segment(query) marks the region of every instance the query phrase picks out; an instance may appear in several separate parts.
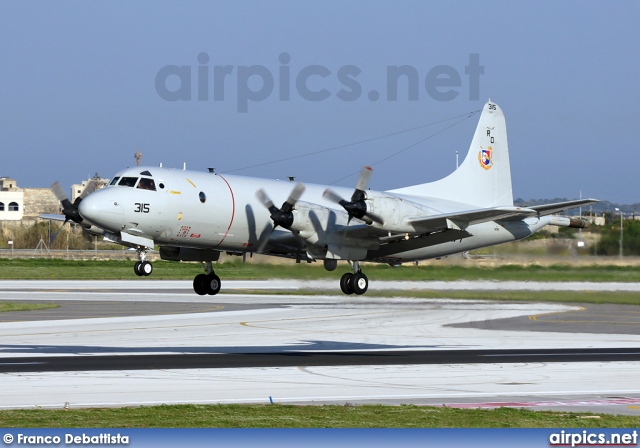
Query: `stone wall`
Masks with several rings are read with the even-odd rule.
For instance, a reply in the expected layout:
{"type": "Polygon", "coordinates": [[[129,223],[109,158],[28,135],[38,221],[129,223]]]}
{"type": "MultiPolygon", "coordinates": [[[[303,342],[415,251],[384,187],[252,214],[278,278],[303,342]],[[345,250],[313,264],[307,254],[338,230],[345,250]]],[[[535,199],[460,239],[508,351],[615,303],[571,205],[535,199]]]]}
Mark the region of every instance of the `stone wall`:
{"type": "Polygon", "coordinates": [[[42,214],[59,214],[61,206],[57,198],[49,188],[24,188],[24,217],[33,217],[42,214]]]}

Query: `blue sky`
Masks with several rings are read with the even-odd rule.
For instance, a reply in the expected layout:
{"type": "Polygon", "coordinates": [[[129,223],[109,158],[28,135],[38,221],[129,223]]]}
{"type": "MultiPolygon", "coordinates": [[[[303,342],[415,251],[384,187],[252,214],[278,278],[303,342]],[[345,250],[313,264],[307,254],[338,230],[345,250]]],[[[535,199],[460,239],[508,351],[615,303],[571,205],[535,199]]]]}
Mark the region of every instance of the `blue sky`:
{"type": "Polygon", "coordinates": [[[640,32],[636,22],[640,14],[639,2],[494,2],[363,1],[293,2],[60,2],[0,1],[0,176],[14,177],[22,187],[46,187],[56,180],[67,186],[97,172],[105,178],[136,162],[133,155],[139,146],[144,164],[199,169],[275,178],[295,175],[301,181],[352,186],[362,165],[375,164],[370,188],[387,189],[439,179],[455,168],[455,152],[465,157],[478,117],[456,120],[334,150],[327,150],[448,119],[480,109],[489,97],[503,108],[507,121],[515,198],[590,197],[621,203],[640,202],[638,135],[640,119],[640,32]],[[407,65],[418,75],[417,99],[409,99],[406,79],[400,79],[397,101],[387,99],[387,67],[407,65]],[[187,67],[191,88],[176,75],[161,78],[167,91],[191,94],[191,99],[167,100],[156,87],[159,72],[166,66],[187,67]],[[444,70],[454,85],[437,89],[456,93],[452,99],[433,98],[426,86],[431,71],[444,70]],[[475,96],[465,68],[476,54],[483,69],[475,96]],[[327,92],[327,98],[312,102],[295,81],[310,70],[315,74],[305,79],[308,92],[327,92]],[[231,66],[223,86],[214,100],[215,66],[231,66]],[[344,80],[360,87],[361,93],[345,87],[344,80]],[[199,78],[207,80],[208,92],[199,83],[199,78]],[[256,167],[251,166],[284,159],[289,160],[256,167]],[[340,79],[340,69],[352,75],[340,79]],[[337,95],[343,89],[351,101],[337,95]],[[241,100],[248,95],[261,100],[241,100]],[[374,102],[369,92],[379,93],[374,102]],[[197,59],[204,52],[209,60],[197,59]]]}

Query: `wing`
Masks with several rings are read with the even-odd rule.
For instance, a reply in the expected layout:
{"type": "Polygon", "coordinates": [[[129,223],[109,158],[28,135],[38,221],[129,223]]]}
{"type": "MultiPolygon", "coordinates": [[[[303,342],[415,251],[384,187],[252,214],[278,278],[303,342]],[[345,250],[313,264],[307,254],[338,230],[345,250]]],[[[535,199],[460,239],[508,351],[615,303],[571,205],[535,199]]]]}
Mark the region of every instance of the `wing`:
{"type": "Polygon", "coordinates": [[[491,221],[511,219],[521,219],[532,216],[536,216],[539,213],[533,208],[507,206],[503,207],[499,207],[441,214],[428,216],[412,217],[408,218],[407,222],[420,232],[425,232],[436,231],[446,229],[464,229],[471,225],[491,221]]]}

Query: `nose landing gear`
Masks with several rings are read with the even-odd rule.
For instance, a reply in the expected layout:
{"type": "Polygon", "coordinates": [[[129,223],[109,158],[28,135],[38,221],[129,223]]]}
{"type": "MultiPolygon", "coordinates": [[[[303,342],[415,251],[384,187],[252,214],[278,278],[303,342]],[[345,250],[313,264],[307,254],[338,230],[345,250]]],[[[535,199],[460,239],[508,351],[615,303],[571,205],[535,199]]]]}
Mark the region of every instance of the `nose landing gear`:
{"type": "Polygon", "coordinates": [[[138,276],[149,276],[153,271],[153,267],[150,262],[145,260],[147,253],[149,249],[145,247],[138,247],[137,251],[140,261],[136,262],[134,266],[134,273],[138,276]]]}
{"type": "Polygon", "coordinates": [[[340,287],[343,293],[348,295],[352,294],[361,295],[367,291],[368,287],[368,279],[364,273],[362,273],[358,260],[353,262],[349,261],[349,264],[354,273],[345,273],[340,280],[340,287]]]}

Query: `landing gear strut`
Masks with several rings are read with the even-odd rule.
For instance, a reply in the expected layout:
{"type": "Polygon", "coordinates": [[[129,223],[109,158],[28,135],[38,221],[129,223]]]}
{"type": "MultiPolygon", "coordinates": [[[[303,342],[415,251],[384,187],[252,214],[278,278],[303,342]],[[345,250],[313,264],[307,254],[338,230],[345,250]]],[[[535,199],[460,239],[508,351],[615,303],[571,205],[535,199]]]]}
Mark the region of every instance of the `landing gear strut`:
{"type": "Polygon", "coordinates": [[[193,281],[193,290],[199,295],[215,295],[220,291],[221,285],[221,280],[214,272],[211,260],[206,262],[201,262],[205,270],[205,274],[198,274],[193,281]]]}
{"type": "Polygon", "coordinates": [[[353,294],[362,295],[368,290],[368,278],[362,272],[358,261],[353,262],[348,261],[353,273],[345,273],[340,280],[340,287],[343,293],[348,295],[353,294]]]}
{"type": "Polygon", "coordinates": [[[138,256],[140,261],[136,262],[134,266],[134,273],[138,276],[148,276],[153,272],[153,267],[150,262],[145,260],[147,253],[149,249],[146,247],[139,246],[137,249],[138,256]]]}

